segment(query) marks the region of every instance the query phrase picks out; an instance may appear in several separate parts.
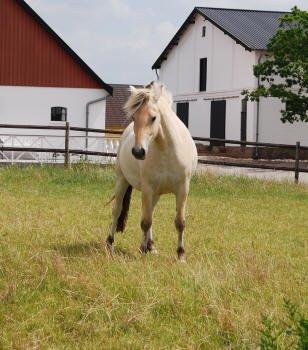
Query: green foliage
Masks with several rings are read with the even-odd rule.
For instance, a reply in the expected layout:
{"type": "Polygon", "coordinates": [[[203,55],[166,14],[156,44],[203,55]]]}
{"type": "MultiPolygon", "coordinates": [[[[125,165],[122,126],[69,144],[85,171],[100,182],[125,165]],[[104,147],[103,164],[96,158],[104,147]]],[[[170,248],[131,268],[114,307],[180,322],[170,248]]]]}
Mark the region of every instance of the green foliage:
{"type": "Polygon", "coordinates": [[[254,67],[254,74],[258,78],[260,83],[258,88],[250,92],[246,90],[242,93],[252,101],[259,100],[260,97],[276,97],[286,104],[286,109],[281,111],[282,115],[281,121],[291,123],[299,121],[308,122],[308,24],[308,12],[294,7],[291,12],[282,17],[279,29],[271,40],[267,48],[266,60],[260,63],[254,67]]]}
{"type": "Polygon", "coordinates": [[[280,322],[276,322],[270,317],[264,317],[262,321],[263,327],[261,332],[260,345],[261,350],[276,350],[281,349],[308,350],[308,319],[306,318],[299,312],[298,307],[287,299],[284,299],[284,304],[287,315],[287,320],[280,320],[280,322]]]}

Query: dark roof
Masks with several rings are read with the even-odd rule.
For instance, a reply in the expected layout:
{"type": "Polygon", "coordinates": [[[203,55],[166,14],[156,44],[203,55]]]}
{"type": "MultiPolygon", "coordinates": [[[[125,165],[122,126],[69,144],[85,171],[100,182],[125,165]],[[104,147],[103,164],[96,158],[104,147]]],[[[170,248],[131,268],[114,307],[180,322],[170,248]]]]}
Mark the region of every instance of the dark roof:
{"type": "MultiPolygon", "coordinates": [[[[106,123],[105,127],[110,129],[115,128],[124,128],[127,124],[127,119],[125,114],[123,108],[127,100],[130,95],[129,86],[131,85],[125,84],[111,84],[113,91],[113,96],[108,96],[106,103],[106,123]]],[[[140,85],[132,85],[138,88],[143,86],[140,85]]]]}
{"type": "Polygon", "coordinates": [[[235,9],[200,7],[196,7],[189,16],[162,53],[152,67],[152,69],[158,69],[161,67],[161,63],[166,59],[168,54],[174,45],[177,45],[180,38],[189,25],[194,23],[196,15],[199,14],[223,31],[226,34],[233,38],[237,43],[242,45],[246,50],[266,50],[269,41],[276,32],[279,26],[281,16],[287,12],[235,9]]]}
{"type": "Polygon", "coordinates": [[[73,59],[83,67],[88,74],[100,84],[102,88],[112,95],[113,91],[111,86],[105,83],[87,64],[68,46],[57,34],[31,7],[23,0],[15,0],[19,4],[49,33],[67,53],[71,55],[73,59]]]}

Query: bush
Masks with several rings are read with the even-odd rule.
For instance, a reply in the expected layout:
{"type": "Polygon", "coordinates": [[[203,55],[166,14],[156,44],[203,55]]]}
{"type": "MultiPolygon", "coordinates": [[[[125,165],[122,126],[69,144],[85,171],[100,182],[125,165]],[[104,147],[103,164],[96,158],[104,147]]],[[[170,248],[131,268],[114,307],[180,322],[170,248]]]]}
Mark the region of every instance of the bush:
{"type": "Polygon", "coordinates": [[[308,350],[308,319],[303,316],[299,311],[297,306],[285,298],[284,302],[287,315],[287,320],[274,321],[271,317],[263,317],[263,328],[261,332],[260,347],[262,350],[295,349],[299,349],[308,350]]]}

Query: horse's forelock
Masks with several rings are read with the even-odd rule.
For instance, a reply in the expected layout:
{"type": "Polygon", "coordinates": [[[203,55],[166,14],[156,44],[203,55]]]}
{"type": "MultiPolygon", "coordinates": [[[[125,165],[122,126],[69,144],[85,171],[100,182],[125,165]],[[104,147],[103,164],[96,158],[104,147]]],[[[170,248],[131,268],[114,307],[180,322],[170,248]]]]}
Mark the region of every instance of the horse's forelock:
{"type": "Polygon", "coordinates": [[[136,93],[131,94],[131,95],[128,99],[124,107],[124,110],[128,117],[128,118],[132,118],[132,117],[145,103],[149,101],[150,97],[148,89],[136,89],[136,93]]]}
{"type": "Polygon", "coordinates": [[[124,110],[129,120],[133,117],[133,116],[145,103],[150,102],[156,104],[161,97],[163,97],[166,103],[170,106],[172,105],[173,101],[172,95],[169,92],[164,85],[156,82],[152,82],[144,88],[139,89],[135,89],[131,94],[126,103],[124,107],[124,110]],[[157,89],[157,85],[154,84],[160,84],[160,96],[156,96],[157,89]]]}

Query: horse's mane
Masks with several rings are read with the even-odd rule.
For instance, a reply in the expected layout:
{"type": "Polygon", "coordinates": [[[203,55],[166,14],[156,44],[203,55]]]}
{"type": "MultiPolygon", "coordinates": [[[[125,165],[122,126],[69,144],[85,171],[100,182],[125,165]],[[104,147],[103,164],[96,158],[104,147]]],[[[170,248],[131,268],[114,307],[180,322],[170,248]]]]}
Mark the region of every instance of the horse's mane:
{"type": "Polygon", "coordinates": [[[126,103],[124,107],[124,110],[128,118],[131,119],[136,112],[146,103],[151,103],[158,104],[163,103],[171,106],[173,102],[172,95],[169,93],[164,85],[158,82],[153,82],[142,88],[136,88],[131,85],[130,90],[131,94],[126,103]]]}

